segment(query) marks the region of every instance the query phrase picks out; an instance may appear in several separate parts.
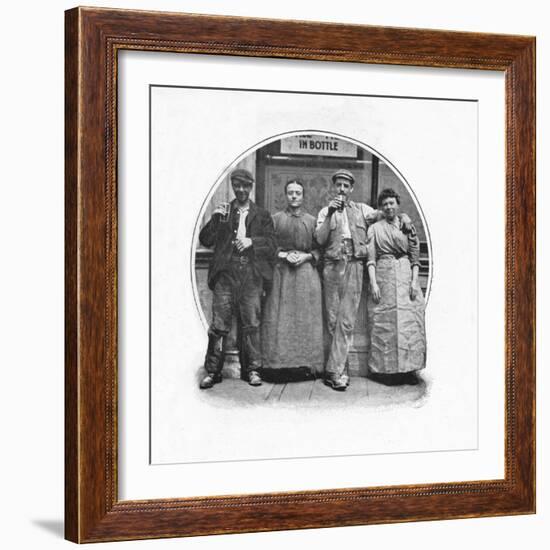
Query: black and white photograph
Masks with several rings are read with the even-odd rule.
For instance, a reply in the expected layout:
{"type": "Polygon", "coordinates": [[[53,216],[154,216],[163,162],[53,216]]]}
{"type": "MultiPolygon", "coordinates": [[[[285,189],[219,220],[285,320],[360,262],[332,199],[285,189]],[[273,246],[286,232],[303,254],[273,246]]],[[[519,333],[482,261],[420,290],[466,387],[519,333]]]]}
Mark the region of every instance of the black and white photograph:
{"type": "Polygon", "coordinates": [[[421,214],[412,193],[389,166],[376,155],[343,137],[314,134],[298,134],[278,138],[250,153],[226,177],[212,195],[204,215],[195,258],[195,273],[202,313],[208,321],[208,346],[199,386],[206,390],[228,378],[230,383],[215,390],[228,398],[286,403],[306,401],[303,405],[320,407],[331,397],[321,384],[339,392],[347,391],[353,378],[353,384],[347,400],[361,401],[363,406],[421,400],[426,393],[426,384],[419,374],[426,366],[425,299],[430,278],[429,242],[421,214]],[[253,387],[264,386],[254,392],[230,379],[242,379],[253,387]],[[395,387],[391,393],[384,387],[395,387]]]}

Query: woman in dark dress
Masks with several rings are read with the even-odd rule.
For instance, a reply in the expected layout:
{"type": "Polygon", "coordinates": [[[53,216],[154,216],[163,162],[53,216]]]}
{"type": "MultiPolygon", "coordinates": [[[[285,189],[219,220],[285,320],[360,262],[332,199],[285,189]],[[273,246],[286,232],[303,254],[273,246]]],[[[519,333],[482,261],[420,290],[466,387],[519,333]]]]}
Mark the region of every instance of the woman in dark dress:
{"type": "Polygon", "coordinates": [[[286,209],[273,215],[277,245],[277,258],[273,276],[273,284],[263,309],[262,335],[263,379],[279,381],[307,378],[317,374],[322,374],[324,365],[321,282],[316,266],[319,256],[313,237],[316,221],[314,217],[303,210],[304,187],[301,181],[294,179],[288,181],[285,187],[287,205],[286,209]]]}

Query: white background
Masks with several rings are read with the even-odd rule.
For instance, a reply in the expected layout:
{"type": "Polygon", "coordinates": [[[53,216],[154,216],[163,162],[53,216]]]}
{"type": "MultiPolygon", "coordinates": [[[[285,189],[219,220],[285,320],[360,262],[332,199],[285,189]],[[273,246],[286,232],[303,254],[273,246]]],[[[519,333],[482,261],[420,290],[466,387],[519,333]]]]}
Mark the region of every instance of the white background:
{"type": "MultiPolygon", "coordinates": [[[[2,545],[7,548],[66,548],[71,544],[62,540],[63,486],[63,10],[72,6],[71,2],[29,3],[4,6],[2,97],[2,183],[5,190],[0,218],[4,261],[1,277],[2,298],[3,388],[1,403],[3,424],[1,482],[2,492],[2,545]]],[[[214,537],[195,539],[120,543],[120,546],[210,548],[300,547],[304,545],[399,548],[462,548],[486,543],[508,550],[525,544],[542,549],[548,542],[542,540],[550,520],[549,478],[547,473],[549,437],[549,402],[548,377],[543,370],[548,346],[541,336],[550,330],[541,306],[547,294],[542,287],[544,264],[550,260],[548,248],[544,258],[545,225],[541,215],[548,201],[541,184],[538,191],[539,228],[538,249],[539,311],[538,426],[538,515],[532,516],[467,520],[214,537]]],[[[303,19],[538,35],[538,122],[538,182],[545,180],[548,162],[541,153],[549,150],[547,105],[543,99],[549,95],[550,48],[544,2],[480,2],[465,0],[459,4],[419,1],[412,3],[392,0],[370,5],[344,0],[334,3],[281,1],[263,5],[252,2],[166,1],[149,2],[109,2],[118,7],[303,19]]]]}

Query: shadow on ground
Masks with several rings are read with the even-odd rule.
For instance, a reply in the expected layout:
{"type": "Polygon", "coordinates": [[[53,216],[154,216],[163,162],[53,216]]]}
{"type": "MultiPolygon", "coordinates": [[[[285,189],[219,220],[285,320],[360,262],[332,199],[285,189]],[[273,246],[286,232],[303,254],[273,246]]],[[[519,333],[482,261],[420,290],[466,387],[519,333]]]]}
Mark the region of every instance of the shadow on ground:
{"type": "Polygon", "coordinates": [[[205,390],[198,390],[199,375],[197,381],[197,391],[200,391],[205,401],[220,405],[243,406],[278,406],[333,407],[340,408],[349,406],[374,407],[407,405],[417,407],[424,403],[428,394],[428,385],[423,378],[419,376],[417,385],[404,384],[391,386],[363,377],[352,377],[349,388],[344,392],[338,392],[326,386],[320,378],[311,380],[282,383],[263,382],[262,386],[256,387],[249,386],[246,381],[232,378],[226,378],[212,388],[205,390]]]}

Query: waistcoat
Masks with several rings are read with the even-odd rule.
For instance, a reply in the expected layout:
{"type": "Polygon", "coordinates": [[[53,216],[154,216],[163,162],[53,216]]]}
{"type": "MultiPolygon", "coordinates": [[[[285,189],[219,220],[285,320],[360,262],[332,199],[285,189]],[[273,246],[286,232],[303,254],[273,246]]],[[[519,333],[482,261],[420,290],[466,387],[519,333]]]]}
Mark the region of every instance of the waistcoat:
{"type": "MultiPolygon", "coordinates": [[[[351,237],[353,244],[353,257],[357,259],[364,259],[367,255],[367,248],[366,244],[367,236],[367,224],[360,206],[351,201],[345,206],[346,210],[351,237]]],[[[330,222],[330,234],[327,245],[325,249],[325,258],[332,260],[339,260],[343,258],[342,247],[343,232],[342,223],[342,217],[335,214],[332,215],[330,222]]]]}

